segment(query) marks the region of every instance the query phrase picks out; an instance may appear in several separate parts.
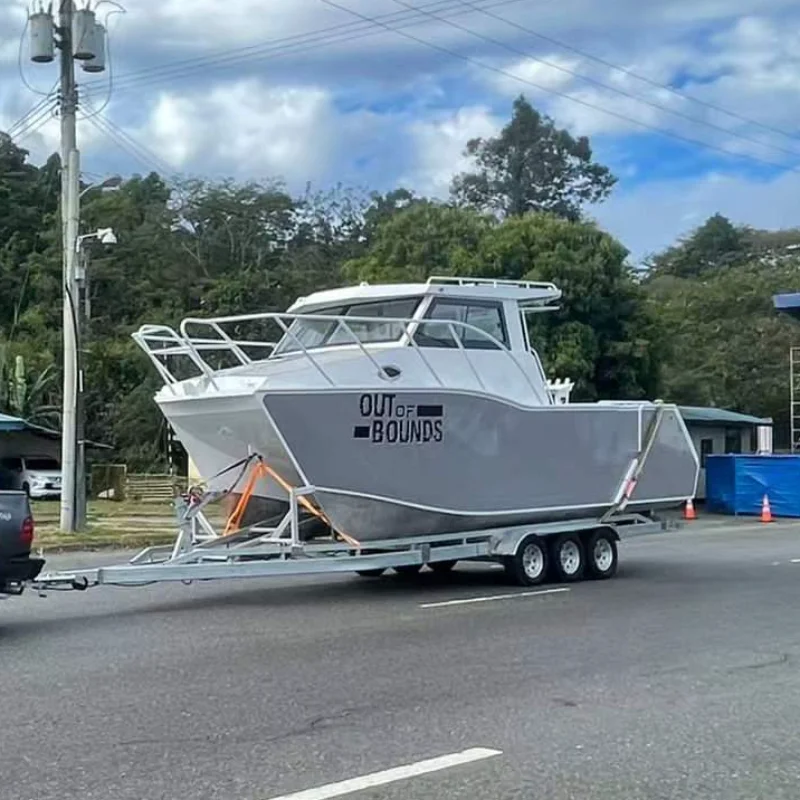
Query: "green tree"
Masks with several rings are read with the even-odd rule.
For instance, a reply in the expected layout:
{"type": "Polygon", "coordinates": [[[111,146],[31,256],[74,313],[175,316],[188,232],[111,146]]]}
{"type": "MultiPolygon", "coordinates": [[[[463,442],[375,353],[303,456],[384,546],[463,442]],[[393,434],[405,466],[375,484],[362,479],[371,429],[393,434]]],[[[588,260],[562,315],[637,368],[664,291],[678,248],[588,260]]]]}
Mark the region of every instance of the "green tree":
{"type": "Polygon", "coordinates": [[[779,427],[788,425],[788,351],[797,339],[797,323],[775,312],[772,303],[772,294],[796,290],[800,258],[766,266],[758,260],[708,275],[701,280],[663,276],[647,284],[648,295],[660,318],[669,347],[665,355],[663,373],[665,398],[681,403],[726,408],[756,415],[773,417],[779,427]]]}
{"type": "Polygon", "coordinates": [[[573,222],[544,214],[531,214],[493,226],[483,239],[479,255],[484,274],[490,277],[550,281],[562,289],[563,297],[558,311],[532,316],[530,324],[531,343],[539,352],[550,375],[572,378],[576,382],[575,397],[579,399],[636,399],[655,396],[658,392],[661,339],[656,318],[647,307],[646,298],[626,262],[627,251],[619,242],[590,222],[573,222]]]}
{"type": "Polygon", "coordinates": [[[725,217],[717,213],[709,218],[686,238],[651,259],[648,265],[650,277],[669,275],[680,277],[695,277],[706,274],[716,269],[744,263],[749,255],[746,235],[744,231],[736,227],[725,217]]]}
{"type": "Polygon", "coordinates": [[[474,163],[474,171],[462,173],[455,178],[450,192],[458,204],[496,213],[504,217],[519,216],[531,211],[545,211],[570,220],[578,220],[584,204],[600,202],[607,197],[616,181],[608,169],[594,161],[589,139],[585,137],[574,138],[567,130],[558,129],[553,120],[534,109],[522,95],[514,101],[512,118],[497,137],[472,139],[468,142],[465,153],[474,163]]]}
{"type": "Polygon", "coordinates": [[[53,363],[48,364],[38,371],[31,370],[24,357],[12,343],[5,343],[0,346],[0,411],[26,420],[34,424],[57,429],[60,425],[60,406],[58,402],[59,391],[56,382],[58,374],[53,363]]]}
{"type": "Polygon", "coordinates": [[[429,201],[419,201],[383,217],[376,227],[367,254],[344,265],[344,274],[350,280],[364,280],[374,282],[422,281],[434,274],[479,274],[478,248],[483,237],[493,224],[491,219],[470,209],[455,208],[429,201]]]}

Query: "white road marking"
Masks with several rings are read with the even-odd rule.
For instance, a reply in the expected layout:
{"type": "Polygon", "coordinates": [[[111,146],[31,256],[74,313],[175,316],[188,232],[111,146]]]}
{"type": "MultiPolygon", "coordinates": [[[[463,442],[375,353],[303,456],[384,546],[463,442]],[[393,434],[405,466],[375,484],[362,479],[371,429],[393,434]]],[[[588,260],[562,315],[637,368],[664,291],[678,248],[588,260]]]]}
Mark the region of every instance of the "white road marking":
{"type": "Polygon", "coordinates": [[[790,560],[790,563],[800,563],[800,558],[795,558],[790,560]]]}
{"type": "Polygon", "coordinates": [[[569,587],[559,587],[550,589],[483,596],[420,604],[420,608],[426,609],[487,602],[493,601],[546,595],[567,592],[571,591],[569,587]]]}
{"type": "Polygon", "coordinates": [[[273,798],[270,800],[325,800],[402,780],[500,755],[502,751],[486,748],[472,748],[460,752],[421,761],[305,790],[295,793],[273,798]]]}

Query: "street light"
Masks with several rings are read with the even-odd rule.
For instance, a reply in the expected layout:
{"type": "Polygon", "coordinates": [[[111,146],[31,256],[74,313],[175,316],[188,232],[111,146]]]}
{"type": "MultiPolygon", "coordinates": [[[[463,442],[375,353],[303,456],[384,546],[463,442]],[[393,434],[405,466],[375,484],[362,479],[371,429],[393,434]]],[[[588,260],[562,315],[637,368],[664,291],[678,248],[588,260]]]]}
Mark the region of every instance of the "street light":
{"type": "Polygon", "coordinates": [[[123,178],[119,175],[112,175],[97,183],[92,183],[86,186],[79,194],[79,198],[81,198],[88,192],[93,189],[108,190],[115,190],[119,188],[123,182],[123,178]]]}
{"type": "Polygon", "coordinates": [[[110,245],[114,245],[118,243],[117,238],[112,228],[100,228],[91,233],[78,236],[76,240],[76,252],[81,254],[83,242],[89,239],[95,239],[99,240],[101,244],[110,245]]]}
{"type": "Polygon", "coordinates": [[[89,304],[88,287],[86,281],[86,259],[84,251],[84,243],[94,238],[104,245],[115,245],[118,241],[112,227],[106,227],[77,237],[75,243],[77,267],[75,284],[78,290],[78,298],[72,298],[73,318],[75,333],[77,359],[76,414],[76,452],[74,489],[75,493],[74,502],[75,526],[78,531],[84,528],[86,519],[86,477],[84,399],[84,378],[82,341],[84,337],[83,321],[89,317],[89,304]],[[85,294],[83,306],[80,301],[81,289],[85,294]]]}

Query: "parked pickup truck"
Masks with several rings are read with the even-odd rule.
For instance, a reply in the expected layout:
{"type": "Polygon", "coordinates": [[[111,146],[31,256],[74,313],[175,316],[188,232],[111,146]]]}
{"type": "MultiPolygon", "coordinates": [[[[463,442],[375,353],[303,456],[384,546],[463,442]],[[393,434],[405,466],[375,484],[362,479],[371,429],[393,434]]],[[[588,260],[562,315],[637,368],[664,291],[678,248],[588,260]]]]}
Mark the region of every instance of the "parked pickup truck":
{"type": "Polygon", "coordinates": [[[20,594],[24,588],[25,582],[33,579],[38,575],[44,564],[44,560],[30,556],[34,534],[34,523],[28,496],[24,491],[0,491],[0,594],[20,594]]]}

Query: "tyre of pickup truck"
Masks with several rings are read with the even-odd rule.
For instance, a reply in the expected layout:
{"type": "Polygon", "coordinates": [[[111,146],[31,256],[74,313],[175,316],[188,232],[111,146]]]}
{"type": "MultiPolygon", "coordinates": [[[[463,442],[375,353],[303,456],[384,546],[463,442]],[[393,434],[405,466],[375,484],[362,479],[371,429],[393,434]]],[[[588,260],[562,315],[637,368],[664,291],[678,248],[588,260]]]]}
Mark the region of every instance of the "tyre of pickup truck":
{"type": "Polygon", "coordinates": [[[40,572],[44,564],[42,559],[32,557],[31,552],[34,535],[34,522],[29,499],[26,493],[21,491],[0,491],[0,593],[19,593],[27,581],[33,580],[40,572]]]}

